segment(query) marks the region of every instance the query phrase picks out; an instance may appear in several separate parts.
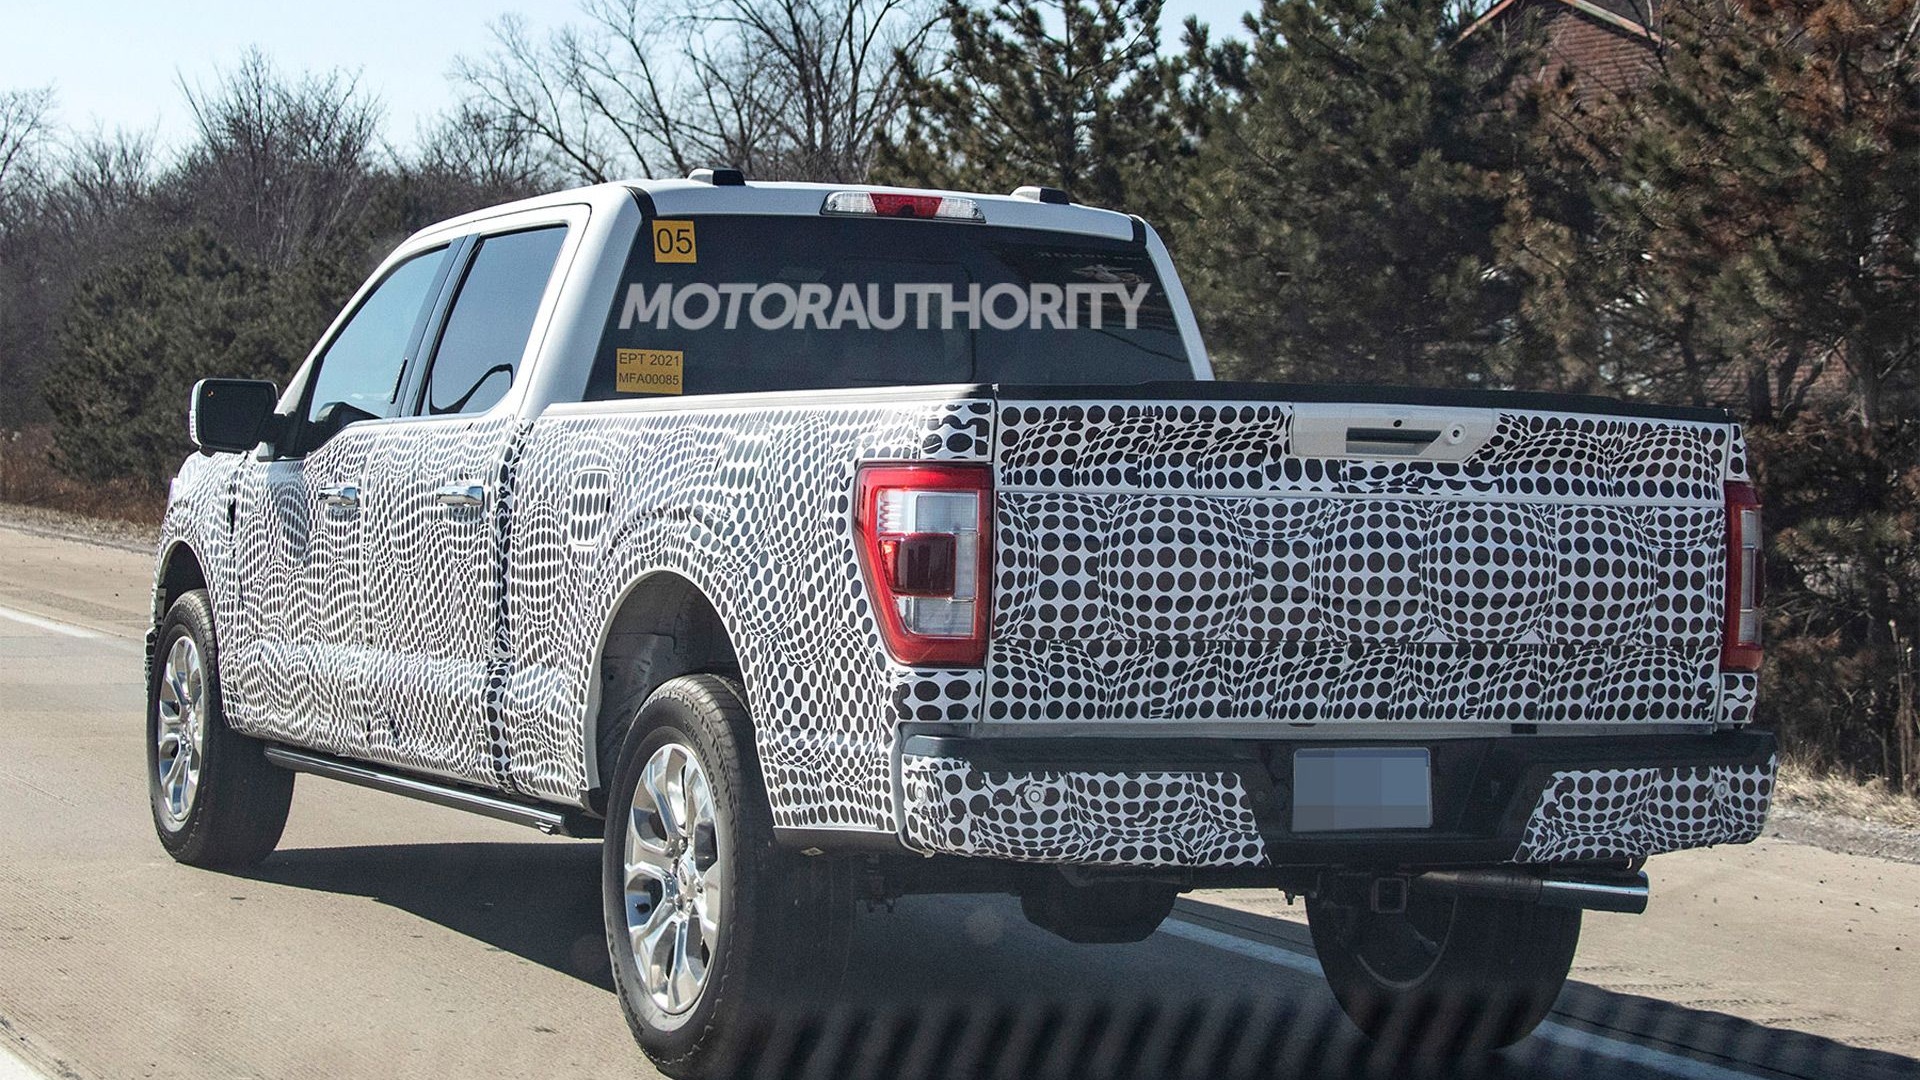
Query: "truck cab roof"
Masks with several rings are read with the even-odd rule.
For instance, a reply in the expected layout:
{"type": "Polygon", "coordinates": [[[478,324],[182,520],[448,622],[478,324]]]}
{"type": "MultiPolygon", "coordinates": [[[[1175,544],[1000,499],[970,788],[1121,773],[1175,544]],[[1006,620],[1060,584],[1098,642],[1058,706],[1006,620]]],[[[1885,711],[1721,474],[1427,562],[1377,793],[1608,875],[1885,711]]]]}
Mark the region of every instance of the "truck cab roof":
{"type": "Polygon", "coordinates": [[[1048,230],[1114,239],[1143,238],[1150,228],[1137,217],[1086,205],[1047,203],[1023,196],[877,185],[750,180],[740,185],[718,185],[697,179],[631,179],[562,190],[487,208],[431,225],[416,234],[415,239],[445,232],[459,232],[478,222],[523,211],[567,205],[602,206],[637,199],[650,216],[677,216],[695,214],[749,214],[819,217],[827,197],[837,192],[934,196],[970,200],[979,208],[982,224],[1048,230]]]}

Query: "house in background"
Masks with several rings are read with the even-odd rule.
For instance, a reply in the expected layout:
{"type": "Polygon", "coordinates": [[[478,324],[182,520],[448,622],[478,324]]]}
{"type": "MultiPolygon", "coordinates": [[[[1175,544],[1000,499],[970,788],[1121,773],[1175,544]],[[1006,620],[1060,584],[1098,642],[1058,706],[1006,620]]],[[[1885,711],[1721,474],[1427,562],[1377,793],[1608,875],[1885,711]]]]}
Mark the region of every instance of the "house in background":
{"type": "Polygon", "coordinates": [[[1541,76],[1556,77],[1563,71],[1571,72],[1576,95],[1586,96],[1632,89],[1644,83],[1653,73],[1660,40],[1656,30],[1656,0],[1499,0],[1462,34],[1462,39],[1485,34],[1505,35],[1518,27],[1522,19],[1532,19],[1545,31],[1550,67],[1541,76]]]}

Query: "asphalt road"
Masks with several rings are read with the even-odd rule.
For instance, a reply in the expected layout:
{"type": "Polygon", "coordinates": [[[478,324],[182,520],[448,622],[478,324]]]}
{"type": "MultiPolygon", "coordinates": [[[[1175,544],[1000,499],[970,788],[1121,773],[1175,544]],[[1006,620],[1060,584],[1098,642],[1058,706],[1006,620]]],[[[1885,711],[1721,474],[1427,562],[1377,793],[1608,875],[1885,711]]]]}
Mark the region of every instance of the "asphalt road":
{"type": "MultiPolygon", "coordinates": [[[[281,850],[253,873],[227,876],[174,865],[152,837],[142,770],[140,656],[150,561],[146,556],[0,528],[0,925],[0,1077],[581,1077],[654,1075],[631,1042],[610,989],[599,926],[595,847],[304,776],[281,850]]],[[[841,999],[800,1027],[774,1032],[752,1075],[836,1077],[878,1075],[1129,1077],[1405,1073],[1406,1063],[1378,1060],[1333,1008],[1296,913],[1263,894],[1209,894],[1189,900],[1155,938],[1136,946],[1072,946],[1027,926],[1013,902],[998,898],[913,898],[861,917],[841,999]]],[[[1646,917],[1591,916],[1574,980],[1541,1033],[1472,1071],[1511,1077],[1920,1077],[1920,908],[1920,868],[1765,840],[1748,848],[1676,855],[1654,863],[1655,907],[1646,917]]]]}

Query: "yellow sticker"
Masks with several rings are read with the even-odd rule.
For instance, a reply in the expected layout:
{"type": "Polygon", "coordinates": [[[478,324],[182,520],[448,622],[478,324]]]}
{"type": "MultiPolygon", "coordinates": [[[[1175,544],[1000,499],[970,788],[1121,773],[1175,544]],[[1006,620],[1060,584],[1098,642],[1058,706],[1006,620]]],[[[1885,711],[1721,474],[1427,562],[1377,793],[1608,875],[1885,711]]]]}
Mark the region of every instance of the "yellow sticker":
{"type": "Polygon", "coordinates": [[[693,222],[686,220],[655,220],[652,225],[654,259],[656,263],[697,263],[697,255],[693,222]]]}
{"type": "Polygon", "coordinates": [[[682,394],[683,388],[684,352],[678,351],[635,349],[618,349],[616,355],[616,379],[615,390],[620,393],[641,394],[682,394]]]}

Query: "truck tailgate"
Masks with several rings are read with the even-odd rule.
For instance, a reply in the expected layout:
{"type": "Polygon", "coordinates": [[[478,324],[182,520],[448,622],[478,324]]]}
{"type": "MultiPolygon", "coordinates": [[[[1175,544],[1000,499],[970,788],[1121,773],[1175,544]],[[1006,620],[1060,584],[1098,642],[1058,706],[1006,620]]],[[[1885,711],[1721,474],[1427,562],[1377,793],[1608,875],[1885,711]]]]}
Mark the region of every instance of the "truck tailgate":
{"type": "Polygon", "coordinates": [[[986,723],[995,726],[1139,725],[1239,729],[1261,724],[1692,725],[1744,719],[1752,676],[1720,674],[1727,548],[1724,483],[1746,474],[1740,431],[1722,415],[1702,410],[1635,410],[1598,399],[1544,400],[1529,394],[1355,395],[1345,400],[1279,387],[1198,384],[1149,388],[1000,388],[994,450],[997,513],[995,611],[986,677],[986,723]]]}

